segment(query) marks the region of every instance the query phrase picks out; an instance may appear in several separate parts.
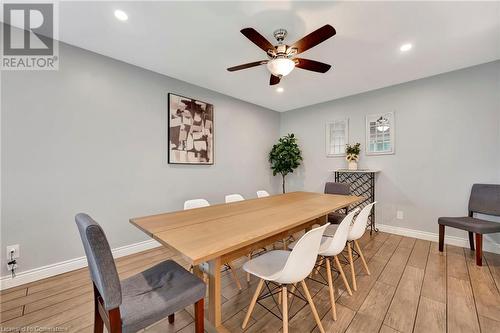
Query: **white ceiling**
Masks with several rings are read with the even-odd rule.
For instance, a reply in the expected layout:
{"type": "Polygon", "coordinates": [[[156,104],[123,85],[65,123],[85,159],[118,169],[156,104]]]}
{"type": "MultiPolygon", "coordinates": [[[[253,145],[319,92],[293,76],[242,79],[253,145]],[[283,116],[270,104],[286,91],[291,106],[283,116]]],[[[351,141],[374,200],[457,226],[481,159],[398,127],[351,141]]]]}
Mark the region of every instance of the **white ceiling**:
{"type": "Polygon", "coordinates": [[[482,63],[500,58],[500,2],[256,2],[62,2],[59,9],[60,13],[59,36],[62,41],[148,69],[278,111],[284,111],[482,63]],[[332,64],[333,68],[324,75],[297,69],[282,80],[283,94],[276,93],[276,87],[269,87],[269,73],[264,66],[231,73],[226,71],[227,67],[267,58],[265,54],[238,31],[245,27],[253,27],[274,44],[272,33],[277,28],[285,28],[290,32],[286,41],[293,42],[325,24],[331,24],[337,31],[337,35],[303,54],[302,57],[332,64]],[[118,21],[112,13],[118,8],[124,10],[130,18],[125,22],[118,21]],[[406,42],[414,43],[413,50],[403,54],[398,48],[406,42]]]}

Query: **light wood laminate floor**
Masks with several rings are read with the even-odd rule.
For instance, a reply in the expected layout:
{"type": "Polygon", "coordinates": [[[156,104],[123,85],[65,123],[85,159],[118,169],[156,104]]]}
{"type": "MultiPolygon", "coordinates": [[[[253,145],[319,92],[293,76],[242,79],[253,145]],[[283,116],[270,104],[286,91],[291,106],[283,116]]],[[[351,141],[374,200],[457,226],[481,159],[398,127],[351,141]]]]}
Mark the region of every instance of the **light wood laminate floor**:
{"type": "MultiPolygon", "coordinates": [[[[367,232],[360,242],[371,271],[371,276],[365,274],[358,259],[355,264],[358,274],[358,291],[349,296],[345,291],[340,279],[335,279],[338,318],[335,323],[331,318],[328,288],[314,281],[307,282],[326,331],[331,332],[428,332],[500,332],[500,255],[485,253],[484,267],[475,266],[473,253],[467,249],[447,245],[445,253],[438,252],[436,243],[379,232],[371,237],[367,232]]],[[[70,332],[93,332],[93,315],[92,290],[87,269],[74,271],[0,292],[1,329],[29,327],[59,328],[51,331],[70,332]]],[[[231,332],[241,332],[241,324],[257,281],[254,277],[247,285],[244,272],[237,270],[244,290],[238,291],[228,271],[222,274],[223,297],[222,312],[224,326],[231,332]]],[[[121,278],[125,278],[168,258],[173,258],[185,267],[189,266],[167,248],[158,248],[118,259],[117,266],[121,278]]],[[[245,332],[265,332],[276,333],[281,331],[281,321],[257,305],[245,332]]],[[[194,332],[193,311],[191,307],[176,314],[176,321],[172,326],[165,319],[149,328],[146,332],[194,332]]],[[[290,332],[319,332],[307,305],[290,320],[290,332]]],[[[293,307],[300,308],[300,302],[295,302],[290,312],[294,312],[293,307]]],[[[272,300],[268,300],[268,306],[273,306],[272,300]]],[[[235,265],[241,266],[243,259],[235,265]]]]}

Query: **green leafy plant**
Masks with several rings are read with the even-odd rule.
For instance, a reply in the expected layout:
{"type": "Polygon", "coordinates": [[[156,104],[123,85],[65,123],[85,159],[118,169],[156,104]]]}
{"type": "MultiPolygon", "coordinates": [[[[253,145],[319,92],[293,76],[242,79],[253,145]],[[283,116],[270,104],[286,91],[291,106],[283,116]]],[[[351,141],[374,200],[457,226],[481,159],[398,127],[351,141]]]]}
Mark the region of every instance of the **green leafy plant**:
{"type": "Polygon", "coordinates": [[[281,174],[282,180],[283,193],[285,193],[285,179],[286,175],[293,172],[300,164],[303,159],[301,155],[301,151],[297,143],[297,139],[293,133],[285,136],[279,139],[277,144],[273,145],[273,146],[269,154],[269,161],[271,165],[271,169],[273,170],[273,175],[281,174]]]}
{"type": "Polygon", "coordinates": [[[346,153],[346,157],[347,161],[351,162],[352,161],[358,161],[359,156],[360,152],[360,143],[357,143],[352,145],[348,144],[347,143],[345,151],[346,153]]]}

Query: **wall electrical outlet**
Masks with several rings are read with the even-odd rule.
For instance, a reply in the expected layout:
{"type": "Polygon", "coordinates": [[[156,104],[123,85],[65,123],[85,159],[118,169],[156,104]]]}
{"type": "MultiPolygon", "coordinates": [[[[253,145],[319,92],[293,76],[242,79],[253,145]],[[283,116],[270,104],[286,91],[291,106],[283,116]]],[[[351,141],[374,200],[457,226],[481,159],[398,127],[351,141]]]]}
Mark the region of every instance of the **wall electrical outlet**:
{"type": "Polygon", "coordinates": [[[20,256],[20,248],[19,244],[14,244],[16,245],[11,245],[6,247],[6,256],[8,260],[13,259],[19,258],[20,256]],[[13,254],[11,258],[11,253],[13,250],[13,254]]]}
{"type": "Polygon", "coordinates": [[[403,220],[404,218],[404,212],[400,210],[398,210],[396,216],[397,219],[399,220],[403,220]]]}

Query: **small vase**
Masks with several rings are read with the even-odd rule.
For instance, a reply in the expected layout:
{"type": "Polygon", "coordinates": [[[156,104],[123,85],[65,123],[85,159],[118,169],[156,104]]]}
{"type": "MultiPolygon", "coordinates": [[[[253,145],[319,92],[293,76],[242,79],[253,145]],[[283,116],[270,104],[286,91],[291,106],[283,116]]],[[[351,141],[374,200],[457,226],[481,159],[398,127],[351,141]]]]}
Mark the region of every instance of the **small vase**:
{"type": "Polygon", "coordinates": [[[348,163],[348,170],[357,170],[358,168],[358,163],[355,161],[351,161],[349,162],[348,163]]]}

